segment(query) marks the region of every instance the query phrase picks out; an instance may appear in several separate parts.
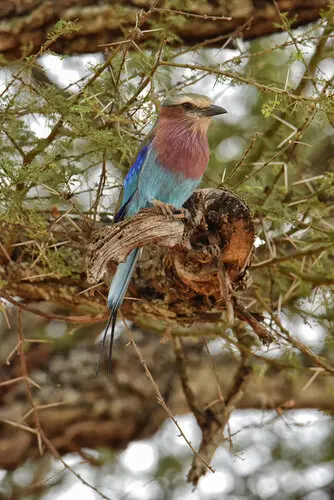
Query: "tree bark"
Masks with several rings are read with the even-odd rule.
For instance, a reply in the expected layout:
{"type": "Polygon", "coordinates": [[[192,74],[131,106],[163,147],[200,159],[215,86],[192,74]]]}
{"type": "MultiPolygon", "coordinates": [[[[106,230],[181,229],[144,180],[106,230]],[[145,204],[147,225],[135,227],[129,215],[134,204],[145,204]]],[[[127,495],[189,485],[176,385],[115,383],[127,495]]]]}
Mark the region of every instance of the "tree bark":
{"type": "MultiPolygon", "coordinates": [[[[52,45],[51,49],[61,54],[91,53],[103,50],[101,45],[123,40],[126,33],[135,26],[136,16],[141,9],[149,9],[152,4],[151,0],[120,0],[116,2],[108,0],[98,3],[94,0],[8,0],[0,4],[0,51],[7,60],[17,59],[25,55],[36,53],[47,39],[47,35],[51,32],[58,20],[78,21],[79,31],[63,36],[52,45]]],[[[187,16],[168,10],[169,2],[164,2],[156,8],[151,9],[150,15],[142,30],[161,27],[177,35],[169,44],[178,45],[191,45],[208,41],[207,46],[221,46],[223,38],[227,39],[232,34],[237,34],[246,40],[263,36],[279,31],[280,18],[272,0],[222,0],[218,2],[204,2],[200,0],[193,0],[187,16]]],[[[277,6],[281,12],[287,12],[290,19],[293,19],[292,26],[297,27],[317,20],[320,14],[329,4],[329,0],[277,0],[277,6]]],[[[144,34],[149,46],[151,40],[157,37],[157,31],[144,34]]],[[[174,1],[172,9],[176,10],[174,1]]],[[[180,10],[183,4],[180,0],[180,10]]]]}

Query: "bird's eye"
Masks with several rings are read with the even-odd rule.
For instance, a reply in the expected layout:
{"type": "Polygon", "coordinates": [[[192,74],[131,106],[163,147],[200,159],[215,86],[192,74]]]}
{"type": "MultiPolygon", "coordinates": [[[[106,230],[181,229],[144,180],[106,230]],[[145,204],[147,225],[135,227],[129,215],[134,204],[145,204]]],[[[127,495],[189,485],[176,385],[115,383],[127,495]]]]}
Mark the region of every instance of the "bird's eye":
{"type": "Polygon", "coordinates": [[[182,105],[185,110],[192,110],[194,107],[191,103],[187,102],[182,105]]]}

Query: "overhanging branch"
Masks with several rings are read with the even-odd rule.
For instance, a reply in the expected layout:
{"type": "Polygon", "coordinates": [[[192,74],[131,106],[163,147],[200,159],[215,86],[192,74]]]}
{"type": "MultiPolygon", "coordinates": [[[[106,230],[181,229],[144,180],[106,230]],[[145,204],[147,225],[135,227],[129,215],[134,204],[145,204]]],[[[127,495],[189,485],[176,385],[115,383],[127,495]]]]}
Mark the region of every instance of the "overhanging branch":
{"type": "MultiPolygon", "coordinates": [[[[47,39],[47,34],[52,30],[59,19],[77,21],[80,30],[60,38],[51,46],[52,50],[62,54],[90,53],[104,50],[101,45],[123,40],[125,34],[136,25],[136,15],[143,9],[149,9],[152,5],[151,0],[135,1],[107,1],[98,3],[94,0],[65,0],[54,2],[42,2],[38,0],[21,1],[7,0],[0,7],[0,52],[9,60],[20,58],[21,56],[36,53],[47,39]]],[[[268,35],[279,30],[280,18],[272,2],[259,2],[255,0],[224,0],[217,3],[194,0],[186,13],[177,9],[177,4],[173,1],[173,9],[153,9],[149,21],[142,30],[159,27],[166,27],[169,32],[173,32],[178,36],[169,44],[180,45],[191,45],[205,43],[205,46],[219,46],[231,36],[242,36],[245,40],[268,35]]],[[[317,20],[322,9],[326,9],[330,2],[326,0],[276,0],[280,12],[287,12],[295,27],[317,20]]],[[[159,36],[159,32],[150,31],[143,36],[149,44],[159,36]]],[[[180,1],[179,9],[183,9],[183,2],[180,1]]],[[[166,1],[163,7],[169,7],[166,1]]]]}

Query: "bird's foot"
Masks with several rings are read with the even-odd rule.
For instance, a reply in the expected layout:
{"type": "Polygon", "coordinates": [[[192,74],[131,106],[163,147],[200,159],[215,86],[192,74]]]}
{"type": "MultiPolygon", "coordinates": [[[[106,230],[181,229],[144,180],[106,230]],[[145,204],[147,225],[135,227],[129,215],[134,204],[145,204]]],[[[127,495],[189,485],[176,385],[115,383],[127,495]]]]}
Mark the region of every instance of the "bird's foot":
{"type": "Polygon", "coordinates": [[[153,198],[152,202],[153,206],[160,208],[161,211],[164,216],[172,220],[179,219],[185,219],[188,223],[191,219],[191,217],[190,213],[187,209],[183,208],[177,208],[173,205],[164,203],[159,200],[153,198]]]}

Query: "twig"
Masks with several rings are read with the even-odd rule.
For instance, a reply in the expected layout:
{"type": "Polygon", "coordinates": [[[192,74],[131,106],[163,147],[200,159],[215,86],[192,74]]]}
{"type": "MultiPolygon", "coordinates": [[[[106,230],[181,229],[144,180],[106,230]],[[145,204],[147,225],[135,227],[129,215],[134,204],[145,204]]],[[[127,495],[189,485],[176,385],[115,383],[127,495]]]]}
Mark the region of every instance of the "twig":
{"type": "Polygon", "coordinates": [[[330,249],[330,244],[326,245],[315,248],[311,248],[282,256],[278,257],[271,258],[261,262],[252,264],[252,269],[257,269],[272,266],[287,261],[300,258],[306,256],[311,256],[322,252],[330,249]]]}
{"type": "Polygon", "coordinates": [[[256,133],[252,139],[250,144],[240,160],[239,160],[230,172],[226,179],[224,180],[223,184],[227,184],[228,182],[238,169],[238,168],[243,166],[244,164],[245,166],[245,161],[253,148],[258,137],[262,136],[264,134],[260,133],[256,133]]]}
{"type": "Polygon", "coordinates": [[[193,453],[204,466],[213,472],[215,470],[208,464],[202,458],[196,451],[188,439],[167,405],[162,395],[160,390],[151,373],[135,341],[131,331],[128,326],[122,314],[121,316],[124,324],[128,334],[130,341],[130,343],[133,347],[140,361],[144,368],[146,376],[148,377],[156,395],[157,401],[163,408],[169,416],[179,431],[181,435],[193,453]]]}
{"type": "Polygon", "coordinates": [[[103,322],[107,319],[108,315],[107,313],[100,316],[70,316],[72,315],[67,316],[54,314],[46,313],[34,307],[30,306],[18,301],[5,293],[1,291],[1,296],[6,300],[20,309],[18,310],[24,310],[31,313],[44,318],[48,320],[55,320],[64,322],[72,324],[91,324],[103,322]]]}
{"type": "Polygon", "coordinates": [[[206,413],[199,409],[195,402],[195,396],[190,386],[189,380],[186,371],[186,366],[182,342],[180,337],[173,337],[174,350],[176,358],[177,366],[183,390],[190,410],[191,410],[195,417],[199,426],[203,433],[203,428],[207,423],[207,417],[206,413]]]}
{"type": "Polygon", "coordinates": [[[153,11],[169,13],[174,14],[179,14],[184,16],[187,17],[199,18],[205,20],[218,21],[222,20],[226,21],[230,21],[233,19],[229,16],[216,16],[205,14],[198,14],[180,10],[165,8],[155,8],[154,6],[153,11]]]}
{"type": "Polygon", "coordinates": [[[243,305],[238,301],[234,301],[234,309],[238,318],[243,321],[247,322],[251,327],[256,334],[265,345],[267,345],[275,341],[275,337],[261,324],[251,312],[247,311],[243,305]]]}
{"type": "Polygon", "coordinates": [[[294,347],[295,347],[314,363],[330,374],[334,375],[334,367],[328,364],[324,361],[318,356],[314,353],[304,344],[296,338],[292,336],[288,330],[281,323],[278,318],[273,317],[273,320],[279,328],[284,335],[283,337],[294,347]]]}
{"type": "Polygon", "coordinates": [[[175,63],[168,61],[161,61],[160,64],[161,66],[178,68],[188,69],[196,71],[201,71],[205,72],[209,74],[213,74],[232,79],[233,80],[253,86],[264,92],[268,93],[272,93],[280,95],[285,95],[293,100],[298,101],[309,103],[313,103],[317,102],[317,99],[312,97],[303,97],[293,93],[286,90],[275,87],[271,87],[260,83],[245,77],[239,74],[231,72],[226,70],[224,71],[220,70],[213,66],[206,66],[183,63],[175,63]]]}

